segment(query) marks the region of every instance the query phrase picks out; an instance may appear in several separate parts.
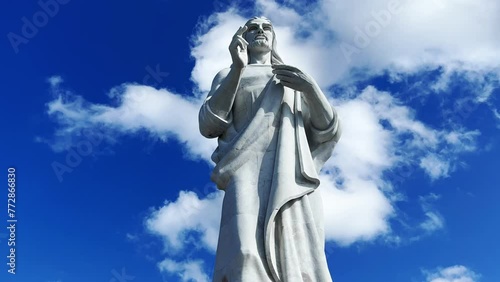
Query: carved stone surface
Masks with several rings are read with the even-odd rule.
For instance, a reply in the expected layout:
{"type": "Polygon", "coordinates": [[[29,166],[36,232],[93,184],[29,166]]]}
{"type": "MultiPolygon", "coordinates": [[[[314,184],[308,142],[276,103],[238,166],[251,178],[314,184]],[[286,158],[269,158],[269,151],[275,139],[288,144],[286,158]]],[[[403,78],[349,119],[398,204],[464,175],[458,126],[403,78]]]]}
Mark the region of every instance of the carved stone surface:
{"type": "Polygon", "coordinates": [[[313,78],[297,68],[284,64],[276,50],[276,37],[271,23],[267,18],[257,17],[250,20],[236,32],[229,47],[233,62],[230,68],[221,70],[214,79],[211,90],[200,111],[199,119],[200,131],[206,138],[218,138],[218,147],[211,157],[216,164],[211,179],[225,192],[213,280],[218,282],[251,281],[331,281],[324,250],[324,232],[322,200],[318,190],[320,169],[329,157],[340,136],[339,122],[336,113],[313,78]]]}

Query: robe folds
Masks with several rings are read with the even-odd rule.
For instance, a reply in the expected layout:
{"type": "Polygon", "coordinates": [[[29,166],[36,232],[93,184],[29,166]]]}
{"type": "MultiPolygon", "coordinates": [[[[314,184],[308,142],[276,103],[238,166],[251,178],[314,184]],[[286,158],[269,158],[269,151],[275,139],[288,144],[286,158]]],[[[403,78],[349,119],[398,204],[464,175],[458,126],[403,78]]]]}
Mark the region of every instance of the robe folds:
{"type": "Polygon", "coordinates": [[[220,118],[210,109],[207,98],[200,111],[200,128],[205,136],[218,136],[218,147],[211,157],[215,164],[211,177],[218,187],[225,191],[213,281],[220,282],[248,282],[252,281],[295,282],[304,281],[319,282],[332,281],[328,268],[324,248],[324,236],[322,198],[316,189],[319,184],[318,172],[329,157],[340,135],[339,124],[337,116],[327,129],[321,130],[314,128],[309,119],[309,111],[301,93],[282,86],[274,76],[256,94],[238,92],[232,112],[227,119],[220,118]],[[243,121],[236,125],[233,119],[238,114],[244,117],[238,119],[243,121]]]}

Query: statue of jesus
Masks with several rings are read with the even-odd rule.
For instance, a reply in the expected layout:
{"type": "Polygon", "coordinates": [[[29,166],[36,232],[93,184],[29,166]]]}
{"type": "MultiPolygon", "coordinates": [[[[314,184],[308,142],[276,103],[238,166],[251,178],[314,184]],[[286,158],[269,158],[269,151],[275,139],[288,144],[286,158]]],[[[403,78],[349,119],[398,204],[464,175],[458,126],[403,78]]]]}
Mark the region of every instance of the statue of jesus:
{"type": "Polygon", "coordinates": [[[211,90],[200,111],[199,118],[200,131],[206,138],[218,138],[218,146],[212,156],[215,165],[211,177],[220,189],[225,191],[213,281],[218,282],[300,282],[304,281],[317,282],[332,281],[326,261],[322,200],[318,190],[320,170],[329,157],[341,134],[337,115],[318,85],[312,77],[295,67],[284,64],[276,50],[276,38],[272,23],[264,17],[254,17],[236,31],[229,46],[232,62],[231,67],[221,70],[214,79],[211,90]]]}

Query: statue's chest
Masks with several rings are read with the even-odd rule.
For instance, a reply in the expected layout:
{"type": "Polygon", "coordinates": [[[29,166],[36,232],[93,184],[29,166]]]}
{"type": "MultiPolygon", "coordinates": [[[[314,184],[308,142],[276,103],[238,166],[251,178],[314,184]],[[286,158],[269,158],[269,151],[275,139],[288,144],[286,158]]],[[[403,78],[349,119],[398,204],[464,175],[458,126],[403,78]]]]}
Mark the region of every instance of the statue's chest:
{"type": "Polygon", "coordinates": [[[260,104],[259,101],[264,93],[266,87],[273,75],[269,70],[269,73],[260,73],[258,74],[248,73],[241,78],[237,94],[236,95],[233,107],[233,117],[235,125],[238,128],[249,121],[252,117],[260,104]]]}
{"type": "Polygon", "coordinates": [[[240,81],[238,94],[245,95],[245,93],[250,93],[254,96],[259,96],[271,78],[272,78],[273,74],[270,68],[268,69],[260,68],[247,68],[243,74],[240,81]]]}

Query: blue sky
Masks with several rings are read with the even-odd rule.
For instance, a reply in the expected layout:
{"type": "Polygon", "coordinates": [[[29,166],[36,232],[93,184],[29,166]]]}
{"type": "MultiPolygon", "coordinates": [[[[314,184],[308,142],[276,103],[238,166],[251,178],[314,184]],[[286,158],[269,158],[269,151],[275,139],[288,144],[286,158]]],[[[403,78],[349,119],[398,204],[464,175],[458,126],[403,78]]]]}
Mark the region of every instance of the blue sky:
{"type": "MultiPolygon", "coordinates": [[[[206,140],[198,133],[197,112],[215,74],[231,63],[227,47],[235,31],[252,15],[265,15],[274,23],[280,54],[287,64],[297,66],[315,77],[339,114],[344,127],[343,136],[323,171],[321,188],[325,204],[326,252],[334,281],[500,282],[499,212],[500,120],[498,96],[500,92],[500,2],[492,0],[427,0],[285,1],[259,0],[254,2],[204,1],[42,1],[11,1],[0,11],[2,83],[3,87],[1,164],[6,178],[8,167],[16,168],[16,275],[7,274],[8,229],[0,228],[1,281],[85,282],[96,281],[211,281],[222,196],[209,180],[214,140],[206,140]]],[[[7,226],[7,188],[0,203],[2,223],[7,226]]]]}

